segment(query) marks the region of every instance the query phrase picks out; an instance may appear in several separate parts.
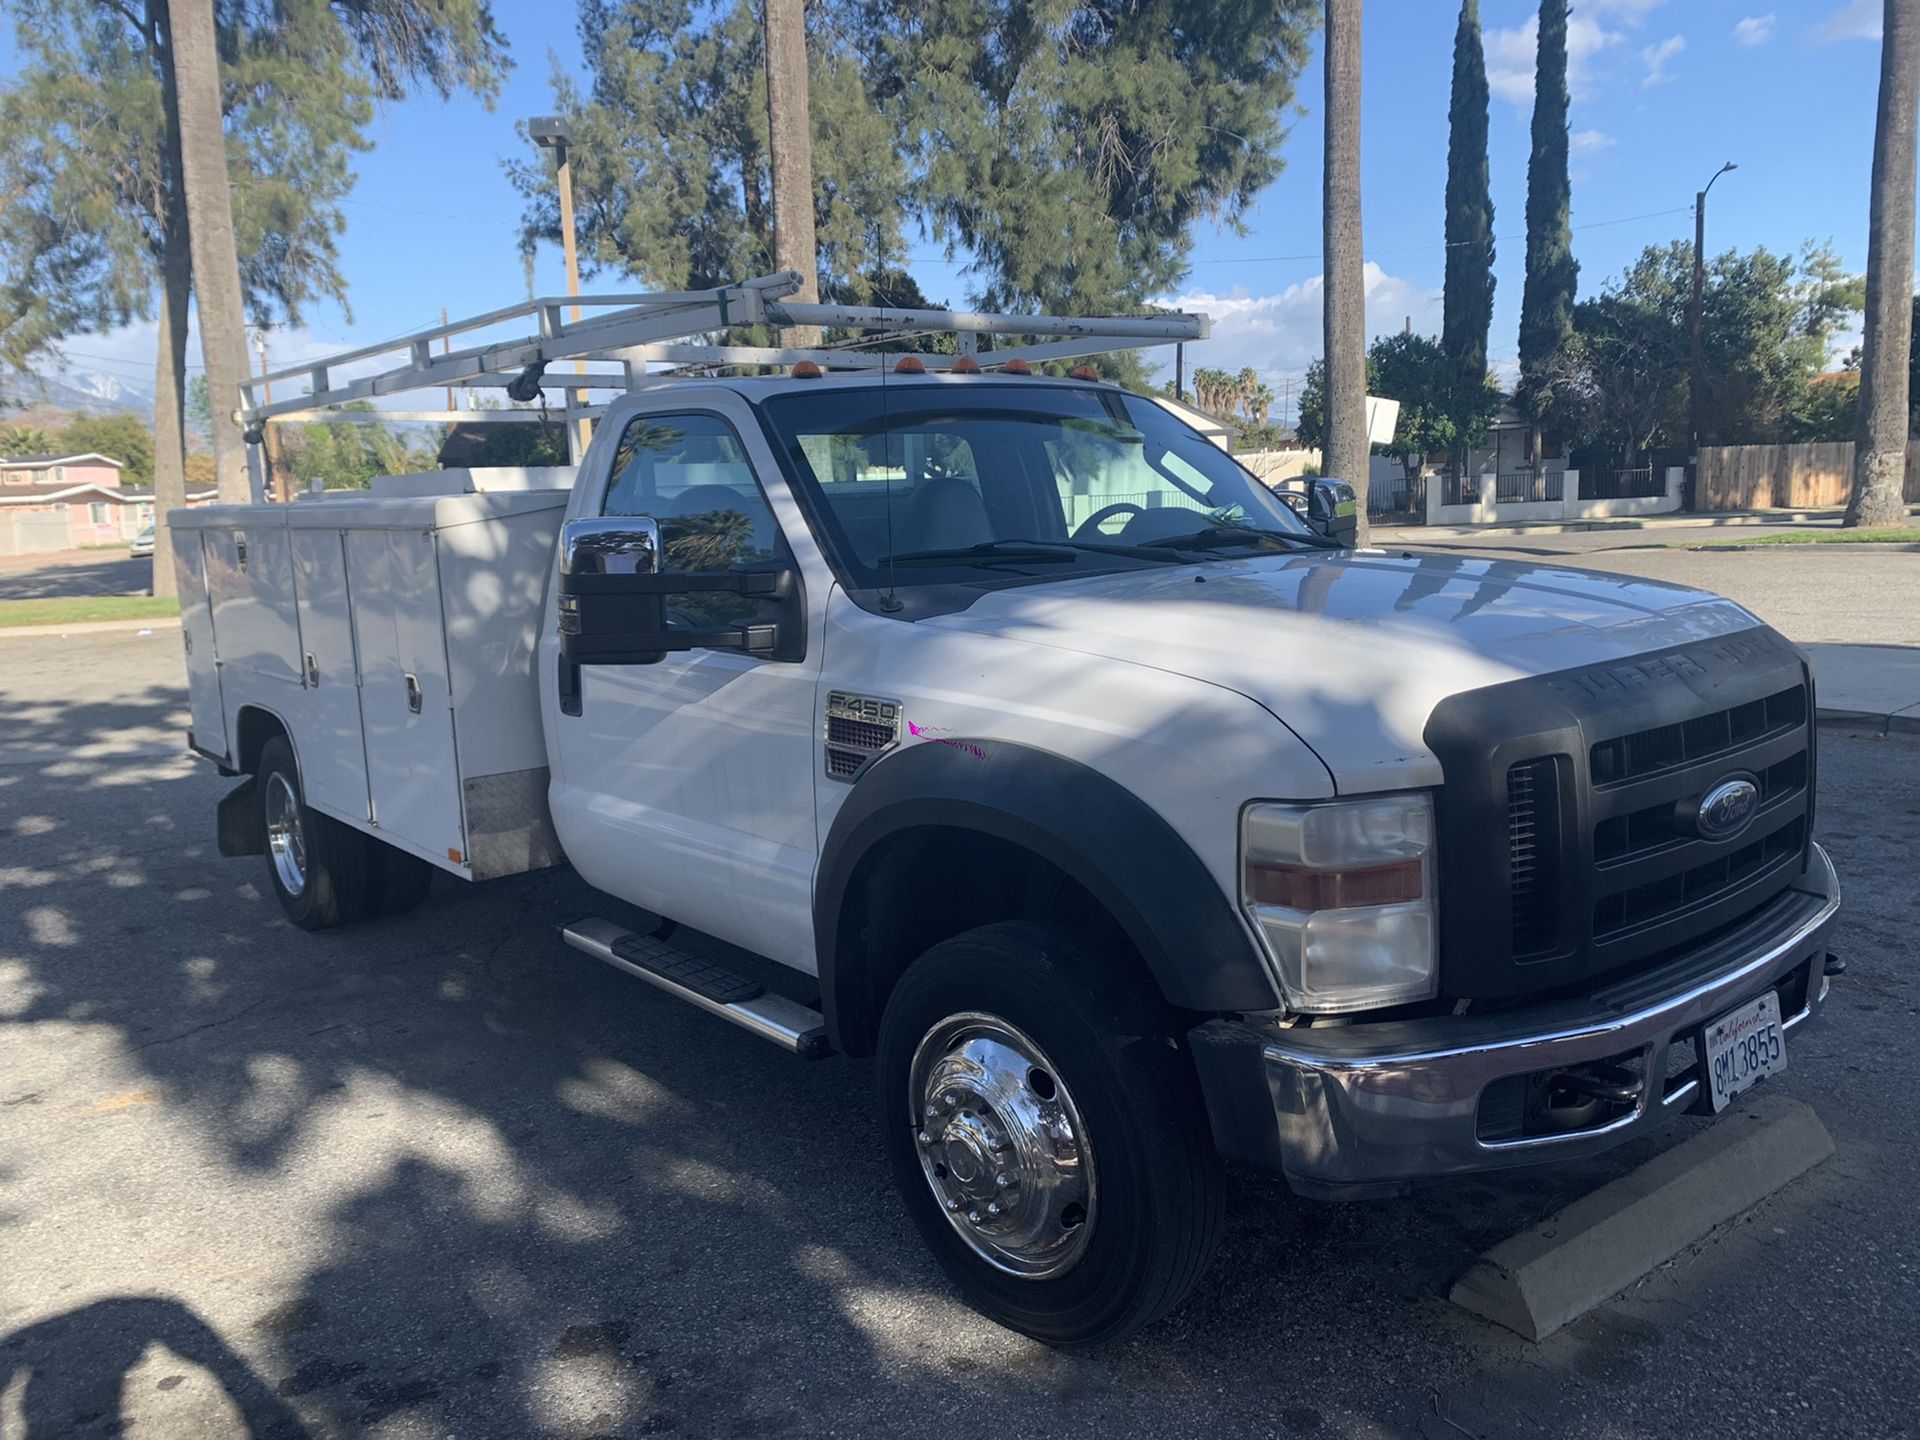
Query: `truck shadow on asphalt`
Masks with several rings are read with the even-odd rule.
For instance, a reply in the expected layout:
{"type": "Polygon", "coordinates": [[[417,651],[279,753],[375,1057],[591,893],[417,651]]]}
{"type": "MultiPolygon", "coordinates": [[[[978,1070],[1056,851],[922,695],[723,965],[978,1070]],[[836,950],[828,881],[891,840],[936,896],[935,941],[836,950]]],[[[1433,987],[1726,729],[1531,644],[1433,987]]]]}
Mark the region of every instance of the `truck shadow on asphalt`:
{"type": "Polygon", "coordinates": [[[145,557],[130,557],[123,547],[103,550],[99,556],[74,563],[42,565],[36,568],[0,570],[0,601],[152,593],[152,559],[145,557]]]}
{"type": "MultiPolygon", "coordinates": [[[[26,1319],[0,1342],[0,1420],[12,1377],[32,1435],[114,1433],[129,1420],[211,1434],[169,1407],[192,1390],[120,1383],[152,1344],[209,1373],[251,1435],[354,1434],[915,1434],[963,1414],[988,1433],[1080,1433],[1100,1414],[1126,1432],[1264,1431],[1406,1433],[1431,1420],[1435,1390],[1525,1350],[1446,1307],[1444,1289],[1478,1251],[1678,1138],[1637,1144],[1579,1167],[1477,1181],[1411,1200],[1349,1207],[1310,1206],[1263,1177],[1235,1177],[1224,1250],[1195,1296],[1167,1322],[1123,1345],[1061,1355],[979,1320],[948,1292],[896,1200],[874,1136],[868,1064],[839,1057],[809,1066],[571,953],[556,938],[558,925],[609,907],[565,870],[461,892],[445,877],[416,914],[315,936],[282,920],[257,861],[222,861],[212,846],[212,804],[229,782],[181,758],[105,758],[0,766],[0,1117],[0,1273],[12,1272],[0,1314],[26,1319]]],[[[8,742],[74,748],[177,726],[181,693],[160,686],[126,702],[26,709],[8,742]]]]}

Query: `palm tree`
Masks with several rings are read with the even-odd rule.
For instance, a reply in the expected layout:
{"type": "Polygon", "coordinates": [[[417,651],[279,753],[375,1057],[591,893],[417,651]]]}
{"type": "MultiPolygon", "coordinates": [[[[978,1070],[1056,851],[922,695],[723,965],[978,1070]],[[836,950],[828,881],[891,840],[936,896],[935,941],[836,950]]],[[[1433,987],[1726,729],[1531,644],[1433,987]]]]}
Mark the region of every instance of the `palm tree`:
{"type": "Polygon", "coordinates": [[[1323,202],[1324,305],[1323,316],[1328,437],[1321,472],[1352,483],[1358,500],[1359,544],[1368,541],[1367,490],[1369,451],[1365,419],[1366,334],[1360,179],[1361,0],[1327,0],[1324,55],[1326,121],[1323,202]]]}
{"type": "Polygon", "coordinates": [[[37,427],[24,425],[13,425],[0,430],[0,455],[18,456],[48,453],[52,444],[45,431],[37,427]]]}
{"type": "Polygon", "coordinates": [[[1916,104],[1920,102],[1920,0],[1884,0],[1883,48],[1872,174],[1865,320],[1853,486],[1844,524],[1848,526],[1896,526],[1904,521],[1903,485],[1909,424],[1909,353],[1912,323],[1911,297],[1915,242],[1916,168],[1916,104]]]}
{"type": "MultiPolygon", "coordinates": [[[[803,0],[765,0],[764,35],[776,267],[799,272],[802,284],[792,298],[797,303],[816,303],[818,298],[817,251],[812,173],[809,96],[803,0]]],[[[793,327],[786,330],[783,343],[804,349],[819,345],[821,337],[819,327],[793,327]]]]}
{"type": "Polygon", "coordinates": [[[250,498],[244,440],[233,414],[246,373],[243,295],[239,275],[220,94],[220,76],[212,0],[172,0],[168,7],[183,177],[192,253],[192,280],[210,392],[214,398],[211,435],[221,502],[243,502],[250,498]]]}

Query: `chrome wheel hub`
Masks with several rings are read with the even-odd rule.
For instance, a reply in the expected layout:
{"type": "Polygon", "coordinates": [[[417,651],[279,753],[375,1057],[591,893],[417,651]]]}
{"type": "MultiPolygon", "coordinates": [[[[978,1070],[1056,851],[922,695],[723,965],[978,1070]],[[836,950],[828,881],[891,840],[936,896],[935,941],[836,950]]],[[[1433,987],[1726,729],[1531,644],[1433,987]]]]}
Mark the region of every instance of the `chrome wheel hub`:
{"type": "Polygon", "coordinates": [[[914,1054],[910,1081],[916,1145],[924,1174],[948,1221],[976,1252],[1000,1270],[1028,1279],[1062,1274],[1082,1258],[1094,1224],[1096,1190],[1092,1157],[1082,1119],[1065,1084],[1041,1048],[1009,1022],[980,1012],[950,1016],[928,1031],[914,1054]]]}
{"type": "Polygon", "coordinates": [[[300,803],[285,775],[277,772],[268,778],[265,800],[265,813],[269,853],[278,879],[288,894],[298,896],[304,891],[306,859],[300,803]]]}

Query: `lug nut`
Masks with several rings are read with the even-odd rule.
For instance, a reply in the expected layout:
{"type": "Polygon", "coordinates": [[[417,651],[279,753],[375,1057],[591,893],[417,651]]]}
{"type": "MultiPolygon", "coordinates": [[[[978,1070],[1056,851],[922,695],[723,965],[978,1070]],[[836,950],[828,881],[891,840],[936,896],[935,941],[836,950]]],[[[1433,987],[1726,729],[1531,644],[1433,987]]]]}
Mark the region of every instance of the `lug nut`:
{"type": "Polygon", "coordinates": [[[1001,1205],[997,1201],[988,1203],[986,1208],[988,1216],[996,1217],[1003,1213],[1001,1205]]]}
{"type": "Polygon", "coordinates": [[[942,1103],[948,1110],[956,1107],[960,1102],[960,1097],[956,1091],[946,1091],[941,1098],[942,1103]]]}
{"type": "Polygon", "coordinates": [[[933,1137],[928,1131],[923,1129],[918,1132],[917,1137],[918,1143],[925,1147],[933,1143],[933,1137]]]}
{"type": "Polygon", "coordinates": [[[1008,1146],[1007,1138],[995,1132],[988,1138],[988,1148],[992,1151],[997,1153],[1005,1150],[1008,1146]]]}
{"type": "Polygon", "coordinates": [[[950,1212],[956,1212],[960,1210],[961,1206],[961,1201],[956,1198],[948,1198],[945,1203],[946,1209],[950,1212]]]}
{"type": "Polygon", "coordinates": [[[969,1223],[977,1225],[983,1222],[981,1212],[977,1209],[969,1210],[966,1217],[969,1223]]]}
{"type": "Polygon", "coordinates": [[[928,1119],[935,1119],[940,1113],[940,1107],[936,1104],[930,1101],[924,1108],[924,1116],[928,1119]]]}
{"type": "Polygon", "coordinates": [[[997,1188],[1004,1190],[1012,1187],[1015,1182],[1012,1174],[1003,1172],[997,1175],[995,1181],[997,1188]]]}

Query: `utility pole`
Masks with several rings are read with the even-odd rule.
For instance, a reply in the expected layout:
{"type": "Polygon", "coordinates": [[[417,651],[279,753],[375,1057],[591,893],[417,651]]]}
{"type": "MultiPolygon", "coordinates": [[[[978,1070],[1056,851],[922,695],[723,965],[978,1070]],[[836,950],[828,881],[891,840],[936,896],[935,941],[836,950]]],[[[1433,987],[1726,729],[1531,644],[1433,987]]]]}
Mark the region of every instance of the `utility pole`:
{"type": "Polygon", "coordinates": [[[1703,319],[1705,211],[1708,192],[1720,176],[1737,168],[1735,162],[1726,162],[1696,195],[1690,326],[1689,423],[1688,491],[1685,507],[1690,510],[1695,506],[1700,445],[1703,359],[1702,324],[1703,319]]]}
{"type": "MultiPolygon", "coordinates": [[[[446,409],[451,413],[455,408],[455,391],[453,385],[447,385],[446,390],[446,409]]],[[[451,346],[451,335],[446,333],[443,337],[443,356],[450,354],[451,346]]],[[[449,323],[449,316],[447,306],[442,306],[442,317],[443,327],[449,323]]]]}
{"type": "MultiPolygon", "coordinates": [[[[528,121],[528,134],[539,147],[555,151],[560,224],[568,295],[576,298],[580,292],[570,160],[570,149],[574,138],[570,123],[558,117],[538,117],[528,121]]],[[[590,425],[584,418],[571,425],[569,439],[572,458],[576,464],[585,455],[590,439],[590,425]]],[[[571,391],[572,407],[582,407],[588,402],[585,390],[571,391]]],[[[577,324],[581,318],[580,307],[569,306],[570,321],[577,324]]],[[[573,365],[577,376],[586,374],[585,360],[576,360],[573,365]]]]}
{"type": "Polygon", "coordinates": [[[1175,385],[1175,401],[1184,401],[1184,342],[1176,343],[1175,385]]]}
{"type": "MultiPolygon", "coordinates": [[[[796,271],[802,284],[792,298],[797,303],[818,303],[817,250],[811,156],[810,116],[804,22],[804,0],[764,0],[764,28],[774,221],[775,269],[796,271]]],[[[818,326],[797,326],[786,329],[782,343],[797,348],[817,347],[822,339],[818,326]]]]}

